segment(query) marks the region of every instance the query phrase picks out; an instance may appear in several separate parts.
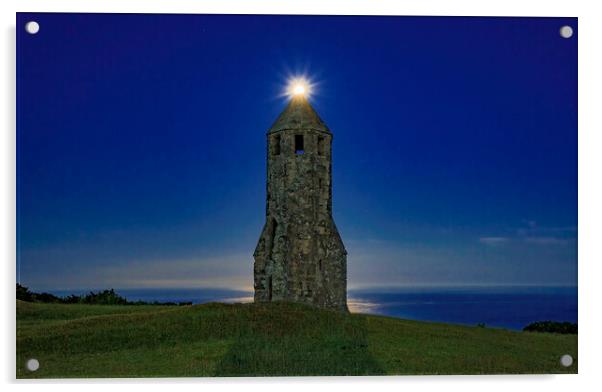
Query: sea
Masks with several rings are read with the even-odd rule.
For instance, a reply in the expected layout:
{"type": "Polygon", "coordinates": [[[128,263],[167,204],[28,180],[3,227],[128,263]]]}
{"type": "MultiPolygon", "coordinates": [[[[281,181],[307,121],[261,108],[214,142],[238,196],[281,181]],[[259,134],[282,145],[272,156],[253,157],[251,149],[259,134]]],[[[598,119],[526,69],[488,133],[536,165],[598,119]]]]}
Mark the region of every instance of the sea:
{"type": "MultiPolygon", "coordinates": [[[[577,287],[503,286],[464,286],[460,287],[431,287],[369,288],[348,290],[348,304],[351,312],[381,315],[414,320],[438,322],[519,330],[533,322],[545,320],[577,323],[578,312],[577,287]]],[[[253,301],[252,292],[240,290],[202,289],[116,289],[117,293],[131,301],[162,302],[191,302],[195,304],[211,302],[244,303],[253,301]]],[[[85,290],[63,290],[51,292],[59,296],[86,294],[85,290]]]]}

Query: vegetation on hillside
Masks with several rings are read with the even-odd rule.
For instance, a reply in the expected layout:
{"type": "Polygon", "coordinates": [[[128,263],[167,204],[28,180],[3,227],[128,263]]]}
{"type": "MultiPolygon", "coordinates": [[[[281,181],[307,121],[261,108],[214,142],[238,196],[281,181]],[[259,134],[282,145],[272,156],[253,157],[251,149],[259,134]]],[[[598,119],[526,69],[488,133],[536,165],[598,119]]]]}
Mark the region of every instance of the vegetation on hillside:
{"type": "Polygon", "coordinates": [[[287,376],[332,375],[564,373],[577,373],[577,336],[547,333],[534,333],[411,321],[379,316],[348,314],[312,308],[303,305],[282,303],[260,304],[209,304],[190,306],[156,306],[52,304],[17,301],[17,378],[57,377],[165,377],[188,376],[287,376]],[[562,367],[558,359],[565,354],[570,354],[576,361],[570,368],[562,367]],[[40,369],[30,373],[24,366],[29,358],[39,359],[40,369]]]}
{"type": "Polygon", "coordinates": [[[107,305],[191,305],[191,302],[161,302],[155,301],[151,303],[140,301],[130,301],[116,293],[114,289],[105,290],[96,292],[91,291],[87,294],[79,296],[71,295],[64,297],[60,297],[50,293],[38,293],[32,292],[27,288],[17,283],[16,288],[16,296],[17,300],[29,302],[54,303],[61,304],[84,304],[107,305]]]}
{"type": "Polygon", "coordinates": [[[530,332],[545,332],[549,333],[572,334],[578,334],[578,329],[577,324],[568,322],[542,321],[538,322],[532,323],[523,328],[523,331],[530,332]]]}

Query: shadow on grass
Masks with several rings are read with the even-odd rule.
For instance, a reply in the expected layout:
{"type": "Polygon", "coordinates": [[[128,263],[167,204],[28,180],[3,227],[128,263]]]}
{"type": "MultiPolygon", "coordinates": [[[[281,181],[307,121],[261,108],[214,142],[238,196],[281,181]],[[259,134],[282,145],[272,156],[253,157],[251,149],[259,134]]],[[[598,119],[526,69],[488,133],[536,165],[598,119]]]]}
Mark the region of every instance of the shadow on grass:
{"type": "Polygon", "coordinates": [[[248,329],[240,333],[216,368],[216,376],[308,376],[373,375],[384,374],[383,370],[369,353],[367,341],[367,329],[363,318],[335,312],[315,309],[310,310],[304,305],[276,304],[252,304],[253,309],[248,315],[248,329]]]}

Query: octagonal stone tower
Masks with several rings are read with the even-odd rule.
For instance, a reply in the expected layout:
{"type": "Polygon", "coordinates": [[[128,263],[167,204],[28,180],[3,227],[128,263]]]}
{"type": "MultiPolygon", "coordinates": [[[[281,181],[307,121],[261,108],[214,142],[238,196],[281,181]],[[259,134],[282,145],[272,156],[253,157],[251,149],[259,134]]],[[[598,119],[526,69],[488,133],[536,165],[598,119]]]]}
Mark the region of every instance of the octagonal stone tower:
{"type": "Polygon", "coordinates": [[[266,221],[254,254],[254,302],[287,301],[306,303],[324,308],[347,311],[346,292],[347,280],[346,251],[332,217],[331,146],[333,135],[303,95],[293,97],[286,108],[280,115],[267,134],[267,196],[266,221]]]}

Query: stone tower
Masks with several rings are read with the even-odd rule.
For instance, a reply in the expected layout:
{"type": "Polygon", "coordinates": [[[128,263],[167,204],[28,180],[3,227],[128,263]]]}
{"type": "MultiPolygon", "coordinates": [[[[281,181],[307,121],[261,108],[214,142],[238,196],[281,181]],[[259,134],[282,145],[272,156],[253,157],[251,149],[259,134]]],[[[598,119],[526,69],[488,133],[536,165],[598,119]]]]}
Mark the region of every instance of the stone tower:
{"type": "Polygon", "coordinates": [[[325,308],[347,311],[346,292],[347,278],[346,257],[347,253],[332,217],[331,146],[333,135],[303,95],[295,95],[267,133],[267,196],[266,221],[254,254],[254,274],[255,302],[288,301],[305,303],[325,308]]]}

